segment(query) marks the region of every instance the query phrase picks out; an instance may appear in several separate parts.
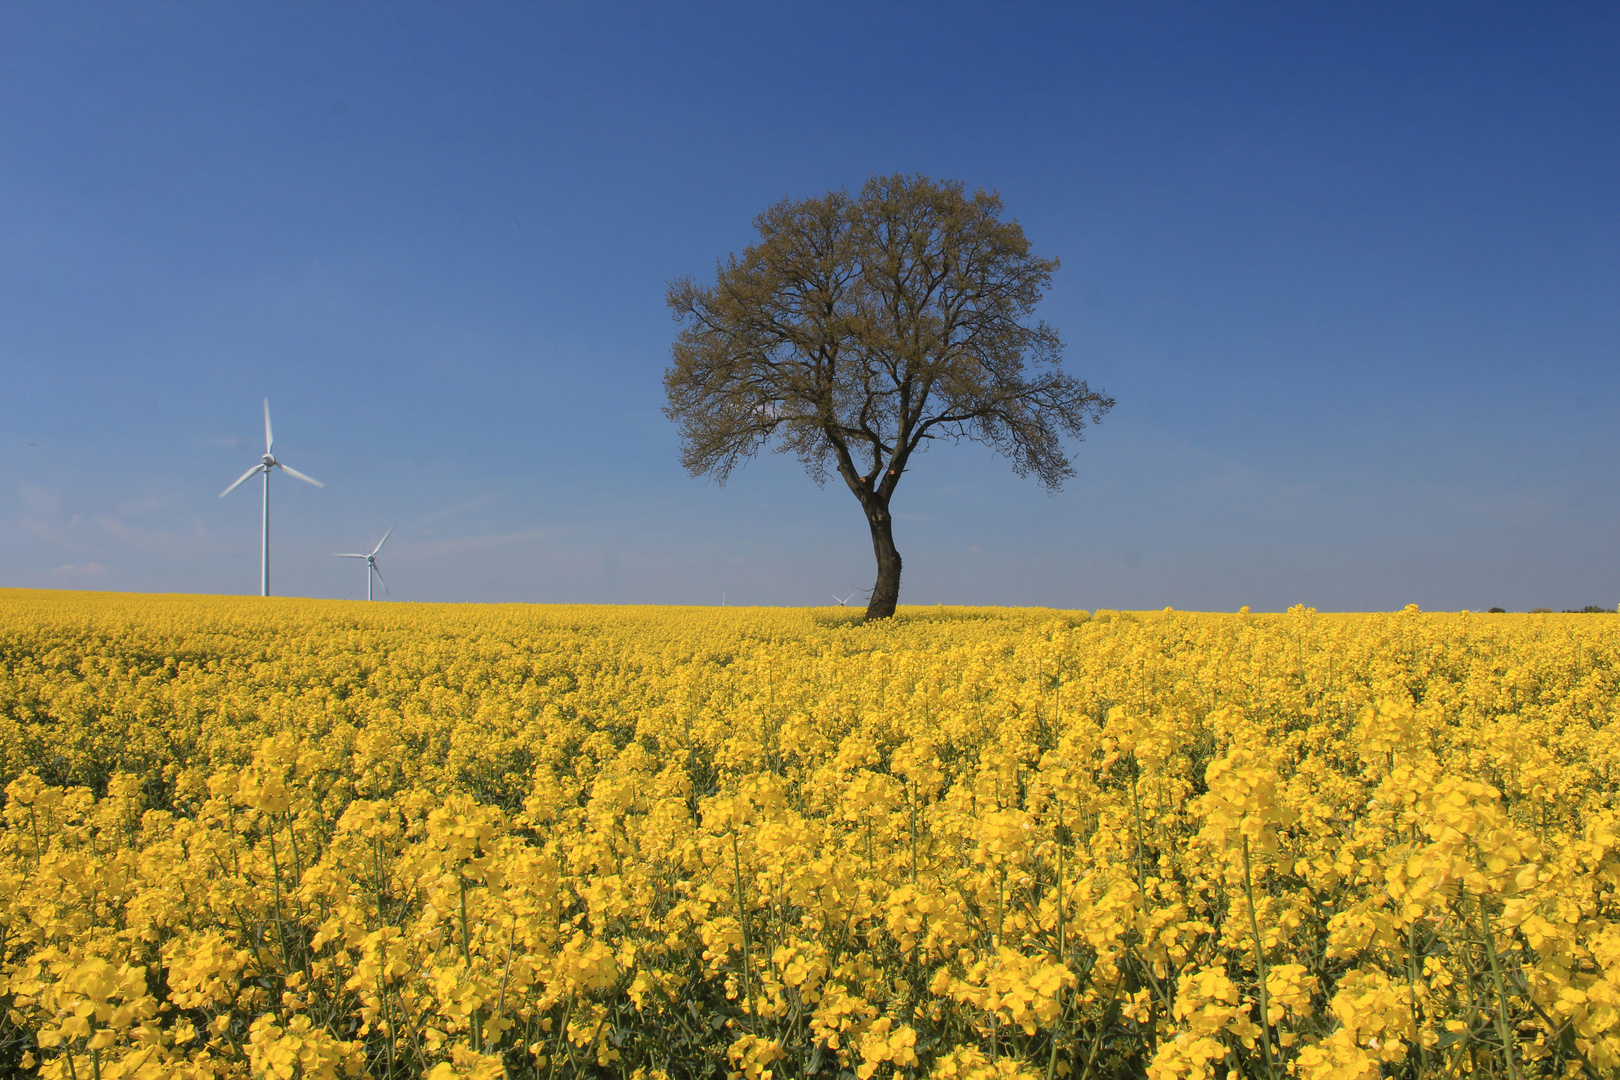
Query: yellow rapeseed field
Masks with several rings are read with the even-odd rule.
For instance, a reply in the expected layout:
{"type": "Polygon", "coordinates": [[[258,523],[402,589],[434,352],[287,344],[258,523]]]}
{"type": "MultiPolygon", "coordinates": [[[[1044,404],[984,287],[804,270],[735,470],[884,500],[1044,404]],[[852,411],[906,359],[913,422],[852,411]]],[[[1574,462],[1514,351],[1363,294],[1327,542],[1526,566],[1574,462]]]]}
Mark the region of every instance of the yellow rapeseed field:
{"type": "Polygon", "coordinates": [[[1620,616],[1609,615],[1076,613],[1002,609],[905,609],[890,624],[859,626],[846,611],[416,605],[0,591],[0,1073],[83,1080],[129,1077],[837,1077],[1040,1078],[1090,1076],[1312,1078],[1613,1076],[1620,1067],[1619,739],[1620,616]]]}

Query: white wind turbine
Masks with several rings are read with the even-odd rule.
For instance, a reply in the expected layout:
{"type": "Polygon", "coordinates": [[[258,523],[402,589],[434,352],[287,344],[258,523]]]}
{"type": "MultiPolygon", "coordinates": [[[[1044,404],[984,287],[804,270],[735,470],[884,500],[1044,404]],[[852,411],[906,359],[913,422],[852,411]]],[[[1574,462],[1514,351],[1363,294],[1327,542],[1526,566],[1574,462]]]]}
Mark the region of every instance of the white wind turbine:
{"type": "Polygon", "coordinates": [[[847,606],[848,602],[854,596],[854,590],[850,594],[843,598],[838,598],[835,593],[831,594],[833,599],[837,602],[838,606],[843,607],[847,606]]]}
{"type": "Polygon", "coordinates": [[[339,553],[334,556],[363,559],[367,564],[367,601],[373,600],[372,575],[374,572],[377,579],[383,583],[386,595],[388,588],[379,568],[376,563],[376,555],[391,534],[392,528],[390,528],[376,546],[369,554],[353,553],[339,553]]]}
{"type": "Polygon", "coordinates": [[[273,436],[267,397],[264,402],[266,449],[261,461],[221,492],[219,497],[222,498],[257,473],[262,472],[264,476],[261,557],[261,596],[268,596],[269,579],[268,560],[268,480],[272,469],[279,468],[289,475],[318,487],[325,487],[322,483],[285,465],[273,456],[273,436]]]}

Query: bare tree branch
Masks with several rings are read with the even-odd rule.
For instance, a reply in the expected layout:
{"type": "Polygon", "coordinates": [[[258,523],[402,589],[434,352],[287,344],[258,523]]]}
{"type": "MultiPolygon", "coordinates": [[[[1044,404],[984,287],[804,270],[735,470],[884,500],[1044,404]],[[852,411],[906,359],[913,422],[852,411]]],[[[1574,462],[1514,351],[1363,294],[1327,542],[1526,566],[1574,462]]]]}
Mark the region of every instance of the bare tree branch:
{"type": "Polygon", "coordinates": [[[891,615],[898,596],[900,560],[892,542],[889,504],[900,478],[925,439],[943,437],[980,443],[1009,458],[1017,475],[1032,475],[1054,493],[1073,472],[1063,438],[1077,440],[1114,405],[1112,399],[1061,369],[1062,342],[1054,328],[1031,318],[1059,263],[1034,256],[1017,221],[1002,221],[1000,196],[980,190],[968,197],[960,183],[897,175],[870,179],[857,199],[837,190],[818,199],[786,200],[765,210],[755,221],[761,242],[718,263],[715,285],[703,288],[687,277],[671,282],[667,300],[680,327],[665,376],[666,414],[680,426],[683,466],[721,481],[764,447],[795,454],[818,484],[835,470],[859,501],[871,528],[880,571],[867,618],[891,615]]]}

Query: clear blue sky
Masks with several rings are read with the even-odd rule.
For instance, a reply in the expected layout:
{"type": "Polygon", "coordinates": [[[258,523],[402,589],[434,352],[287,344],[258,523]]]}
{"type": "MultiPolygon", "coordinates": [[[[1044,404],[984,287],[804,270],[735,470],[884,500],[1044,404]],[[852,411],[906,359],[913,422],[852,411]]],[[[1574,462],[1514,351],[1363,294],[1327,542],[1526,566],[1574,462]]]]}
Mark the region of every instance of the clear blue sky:
{"type": "Polygon", "coordinates": [[[790,457],[764,456],[723,487],[683,474],[660,383],[674,329],[662,299],[669,278],[712,274],[716,258],[750,243],[752,217],[767,204],[906,171],[998,190],[1040,254],[1063,260],[1040,314],[1065,334],[1068,365],[1119,402],[1073,453],[1078,475],[1054,498],[981,448],[930,452],[895,497],[903,602],[1196,609],[1566,607],[1620,601],[1620,9],[1613,5],[1123,4],[10,4],[0,6],[0,586],[256,593],[260,505],[255,485],[216,497],[260,453],[260,398],[271,398],[279,456],[327,487],[272,481],[273,592],[290,595],[363,596],[361,564],[330,558],[397,530],[379,560],[396,599],[808,604],[872,583],[873,558],[863,519],[847,490],[815,487],[790,457]]]}

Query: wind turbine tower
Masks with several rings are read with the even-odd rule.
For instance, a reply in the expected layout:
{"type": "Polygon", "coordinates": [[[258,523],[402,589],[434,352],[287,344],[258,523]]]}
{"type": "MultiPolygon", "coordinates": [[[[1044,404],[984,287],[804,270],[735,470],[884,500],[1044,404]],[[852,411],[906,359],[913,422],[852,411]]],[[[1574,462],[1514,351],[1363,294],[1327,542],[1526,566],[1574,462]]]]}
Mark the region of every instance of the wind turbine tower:
{"type": "Polygon", "coordinates": [[[371,602],[373,598],[372,577],[373,573],[384,586],[385,594],[389,592],[379,568],[376,563],[376,557],[381,548],[391,534],[392,528],[390,528],[376,546],[369,554],[353,553],[339,553],[334,556],[363,559],[367,564],[367,600],[371,602]]]}
{"type": "Polygon", "coordinates": [[[269,596],[268,515],[269,493],[269,476],[272,470],[278,468],[293,477],[318,487],[325,487],[322,483],[280,462],[273,455],[273,435],[267,397],[264,401],[264,415],[266,450],[259,463],[246,472],[222,492],[218,497],[222,498],[257,473],[263,472],[263,499],[261,555],[261,596],[269,596]]]}

